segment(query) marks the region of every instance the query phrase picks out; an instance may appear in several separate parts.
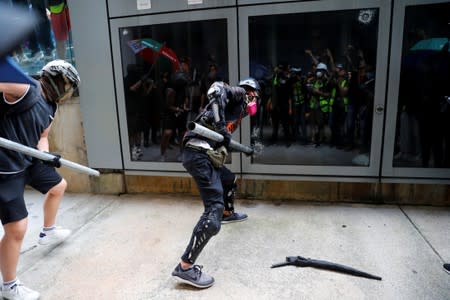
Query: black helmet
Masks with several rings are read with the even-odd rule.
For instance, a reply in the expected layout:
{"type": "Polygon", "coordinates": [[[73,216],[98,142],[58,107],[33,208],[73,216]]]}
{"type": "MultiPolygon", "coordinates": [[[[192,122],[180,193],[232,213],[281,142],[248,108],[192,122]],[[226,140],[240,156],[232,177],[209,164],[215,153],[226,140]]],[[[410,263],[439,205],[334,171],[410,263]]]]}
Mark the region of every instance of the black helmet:
{"type": "Polygon", "coordinates": [[[250,87],[257,91],[261,91],[259,90],[261,89],[259,83],[253,78],[249,77],[249,78],[244,79],[240,81],[238,85],[241,87],[249,86],[250,87]]]}

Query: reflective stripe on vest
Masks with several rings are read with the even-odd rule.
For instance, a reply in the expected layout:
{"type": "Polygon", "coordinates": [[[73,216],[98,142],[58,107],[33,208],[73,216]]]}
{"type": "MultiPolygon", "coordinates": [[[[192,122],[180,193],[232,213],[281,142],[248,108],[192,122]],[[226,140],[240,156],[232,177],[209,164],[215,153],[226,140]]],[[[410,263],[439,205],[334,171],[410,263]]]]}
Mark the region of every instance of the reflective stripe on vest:
{"type": "Polygon", "coordinates": [[[304,97],[301,88],[301,83],[302,82],[298,81],[294,83],[293,88],[293,93],[294,103],[295,105],[299,105],[304,103],[304,97]]]}
{"type": "MultiPolygon", "coordinates": [[[[320,107],[318,97],[317,95],[312,95],[310,101],[310,108],[312,109],[316,109],[320,107]]],[[[313,89],[319,89],[323,86],[321,81],[315,81],[313,84],[313,89]]]]}
{"type": "MultiPolygon", "coordinates": [[[[348,96],[344,96],[343,99],[345,112],[349,111],[348,110],[349,99],[348,96]]],[[[348,85],[346,80],[345,79],[341,81],[340,87],[343,88],[347,86],[348,85]]]]}

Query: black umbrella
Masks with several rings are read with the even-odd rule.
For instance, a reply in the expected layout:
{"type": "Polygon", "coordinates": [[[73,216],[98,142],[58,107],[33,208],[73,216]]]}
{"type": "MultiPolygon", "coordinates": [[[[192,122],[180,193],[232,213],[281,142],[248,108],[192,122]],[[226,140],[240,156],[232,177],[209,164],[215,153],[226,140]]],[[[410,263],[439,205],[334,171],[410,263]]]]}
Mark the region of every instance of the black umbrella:
{"type": "Polygon", "coordinates": [[[320,269],[333,271],[350,275],[362,277],[372,279],[378,280],[382,280],[382,278],[378,276],[374,275],[343,265],[335,263],[322,260],[313,259],[307,258],[300,256],[287,256],[285,262],[271,265],[271,268],[275,268],[290,265],[301,267],[311,267],[320,269]]]}

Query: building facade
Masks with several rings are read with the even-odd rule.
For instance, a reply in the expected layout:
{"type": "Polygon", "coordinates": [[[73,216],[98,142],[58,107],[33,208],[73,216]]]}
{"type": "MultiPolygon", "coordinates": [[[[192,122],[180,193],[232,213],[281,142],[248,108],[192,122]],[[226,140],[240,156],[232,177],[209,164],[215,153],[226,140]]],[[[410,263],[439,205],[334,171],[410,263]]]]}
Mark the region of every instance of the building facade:
{"type": "Polygon", "coordinates": [[[250,119],[246,117],[232,138],[246,145],[257,145],[262,152],[249,157],[234,151],[228,161],[229,167],[240,176],[240,197],[262,199],[283,199],[450,205],[450,61],[449,54],[450,21],[446,12],[450,11],[450,2],[438,0],[292,1],[216,0],[165,0],[108,1],[69,0],[73,60],[82,78],[79,94],[80,133],[84,138],[86,158],[88,166],[102,170],[102,177],[89,179],[90,192],[133,192],[196,193],[196,188],[180,163],[180,143],[184,126],[173,127],[165,121],[170,113],[166,99],[166,89],[176,71],[183,68],[190,78],[177,105],[181,113],[178,120],[187,125],[206,104],[205,94],[212,81],[219,80],[235,85],[240,79],[250,76],[256,78],[262,87],[258,114],[250,119]]]}

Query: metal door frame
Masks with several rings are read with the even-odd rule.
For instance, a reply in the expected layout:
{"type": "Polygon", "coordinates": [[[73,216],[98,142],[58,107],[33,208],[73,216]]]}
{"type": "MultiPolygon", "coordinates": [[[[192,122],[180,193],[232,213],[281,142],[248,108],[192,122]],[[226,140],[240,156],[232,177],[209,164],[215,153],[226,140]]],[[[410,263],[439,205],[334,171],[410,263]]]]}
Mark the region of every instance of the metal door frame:
{"type": "MultiPolygon", "coordinates": [[[[239,35],[240,47],[239,51],[240,63],[240,73],[241,77],[249,76],[249,54],[247,50],[249,46],[248,17],[255,16],[271,15],[293,13],[303,13],[333,11],[354,9],[379,8],[379,24],[377,42],[376,75],[374,107],[374,115],[369,167],[351,166],[321,166],[299,165],[272,165],[252,164],[251,159],[243,156],[242,161],[243,174],[250,178],[263,178],[270,177],[275,178],[285,174],[289,180],[312,178],[316,180],[318,175],[324,180],[335,180],[338,176],[340,181],[344,180],[357,181],[369,181],[378,180],[381,162],[382,138],[384,119],[384,111],[379,114],[375,113],[376,106],[384,110],[386,89],[388,57],[388,47],[390,27],[391,7],[391,1],[383,0],[344,0],[340,1],[327,0],[319,1],[243,6],[238,7],[239,13],[239,35]]],[[[250,124],[248,119],[242,125],[242,136],[244,145],[250,142],[250,124]]]]}
{"type": "MultiPolygon", "coordinates": [[[[404,25],[405,17],[405,10],[407,6],[429,4],[447,3],[449,1],[441,0],[396,0],[394,4],[390,57],[389,84],[388,84],[386,124],[396,124],[398,105],[399,87],[401,67],[403,40],[404,25]]],[[[395,137],[395,129],[389,126],[385,126],[385,136],[382,171],[382,181],[387,182],[411,182],[411,178],[416,182],[429,179],[450,179],[450,169],[426,168],[416,168],[392,167],[394,153],[395,137]]],[[[450,182],[447,180],[446,183],[450,182]]]]}
{"type": "MultiPolygon", "coordinates": [[[[180,12],[176,12],[152,15],[148,15],[119,18],[110,20],[110,31],[113,56],[114,75],[118,107],[118,114],[124,164],[125,171],[130,171],[133,175],[149,173],[170,175],[170,172],[186,172],[180,162],[131,161],[130,157],[128,131],[126,118],[125,101],[123,86],[123,73],[120,46],[119,33],[119,29],[124,27],[154,25],[171,23],[220,19],[227,19],[228,60],[229,75],[231,82],[237,82],[238,67],[237,35],[237,17],[235,8],[218,8],[199,11],[180,12]]],[[[232,154],[232,163],[227,165],[233,172],[240,171],[240,161],[238,153],[232,154]]],[[[237,132],[232,138],[238,140],[241,138],[237,132]]]]}

